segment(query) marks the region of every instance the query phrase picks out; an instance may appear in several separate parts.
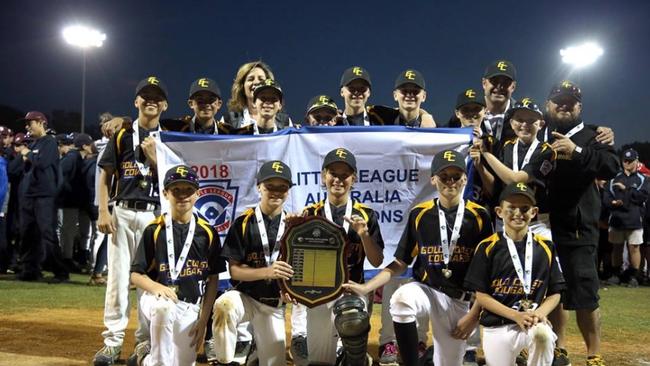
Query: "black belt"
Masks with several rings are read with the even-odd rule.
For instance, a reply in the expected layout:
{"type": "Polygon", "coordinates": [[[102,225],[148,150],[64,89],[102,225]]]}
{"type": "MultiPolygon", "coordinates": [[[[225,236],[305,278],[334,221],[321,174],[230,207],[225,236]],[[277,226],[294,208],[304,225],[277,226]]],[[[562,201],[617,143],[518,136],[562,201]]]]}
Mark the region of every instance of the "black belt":
{"type": "Polygon", "coordinates": [[[263,304],[274,308],[278,308],[282,306],[283,302],[281,298],[258,298],[250,296],[253,298],[253,299],[263,304]]]}
{"type": "Polygon", "coordinates": [[[465,301],[471,301],[473,296],[472,292],[460,290],[461,289],[445,286],[438,286],[432,285],[431,287],[441,292],[454,299],[465,301]]]}
{"type": "Polygon", "coordinates": [[[115,203],[118,207],[138,210],[145,211],[154,211],[159,209],[160,205],[152,202],[139,200],[121,200],[115,203]]]}

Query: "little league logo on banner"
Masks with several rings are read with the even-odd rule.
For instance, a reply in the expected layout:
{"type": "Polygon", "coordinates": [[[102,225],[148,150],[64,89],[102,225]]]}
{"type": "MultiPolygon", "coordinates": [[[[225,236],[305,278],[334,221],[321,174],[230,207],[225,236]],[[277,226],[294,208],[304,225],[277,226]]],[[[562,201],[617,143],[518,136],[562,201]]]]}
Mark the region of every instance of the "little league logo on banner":
{"type": "MultiPolygon", "coordinates": [[[[382,234],[386,245],[384,266],[390,262],[407,220],[409,211],[412,206],[433,197],[435,193],[430,181],[430,167],[433,156],[439,151],[450,148],[465,152],[472,140],[472,129],[416,129],[399,126],[368,127],[304,127],[300,129],[285,129],[270,135],[237,136],[227,135],[204,135],[170,132],[162,132],[156,136],[162,143],[157,144],[158,172],[161,183],[167,169],[177,164],[186,163],[194,168],[201,179],[196,211],[220,232],[224,237],[235,218],[247,208],[255,206],[260,200],[256,185],[256,173],[263,163],[270,160],[282,160],[292,169],[294,185],[285,206],[288,212],[301,212],[304,207],[326,198],[326,191],[320,177],[323,158],[332,149],[343,147],[355,154],[358,169],[357,180],[352,189],[352,198],[378,211],[382,234]]],[[[163,201],[163,212],[167,206],[163,201]]]]}

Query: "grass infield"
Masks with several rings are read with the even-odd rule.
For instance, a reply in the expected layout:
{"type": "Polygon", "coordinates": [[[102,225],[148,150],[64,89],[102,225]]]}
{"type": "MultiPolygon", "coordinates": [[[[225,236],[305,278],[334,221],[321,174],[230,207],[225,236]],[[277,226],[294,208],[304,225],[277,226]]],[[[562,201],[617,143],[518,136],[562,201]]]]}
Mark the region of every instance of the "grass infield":
{"type": "MultiPolygon", "coordinates": [[[[90,287],[86,285],[88,276],[73,275],[69,284],[49,285],[43,282],[29,283],[15,281],[11,275],[0,275],[0,365],[88,365],[95,351],[102,346],[104,287],[90,287]]],[[[650,298],[650,287],[642,287],[634,289],[622,287],[601,288],[602,334],[602,354],[609,366],[650,365],[650,316],[648,310],[650,298]]],[[[585,350],[572,314],[568,331],[569,339],[569,351],[573,365],[584,365],[585,350]]],[[[375,305],[373,314],[369,350],[372,355],[376,357],[381,305],[375,305]]],[[[125,359],[132,350],[135,314],[133,311],[122,355],[125,359]]]]}

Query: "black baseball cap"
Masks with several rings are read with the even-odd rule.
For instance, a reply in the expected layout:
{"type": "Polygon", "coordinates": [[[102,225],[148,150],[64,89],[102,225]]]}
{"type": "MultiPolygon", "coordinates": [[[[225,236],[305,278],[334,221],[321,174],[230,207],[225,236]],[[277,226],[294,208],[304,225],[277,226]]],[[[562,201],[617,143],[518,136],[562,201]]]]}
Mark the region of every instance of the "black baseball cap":
{"type": "Polygon", "coordinates": [[[463,106],[469,104],[478,104],[485,107],[485,102],[483,94],[479,94],[475,89],[467,89],[460,93],[459,93],[457,97],[455,109],[459,109],[463,106]]]}
{"type": "Polygon", "coordinates": [[[358,79],[363,80],[367,82],[369,87],[373,86],[372,85],[370,75],[366,70],[359,66],[354,66],[345,70],[341,78],[340,87],[346,86],[351,82],[358,79]]]}
{"type": "Polygon", "coordinates": [[[548,99],[553,100],[558,97],[565,96],[569,96],[573,98],[578,102],[582,102],[582,95],[581,90],[578,85],[571,81],[567,80],[563,80],[553,86],[549,94],[548,99]]]}
{"type": "Polygon", "coordinates": [[[150,76],[141,80],[137,85],[135,91],[135,95],[138,96],[144,89],[149,88],[156,88],[162,93],[167,101],[168,97],[167,89],[164,83],[158,77],[154,76],[150,76]]]}
{"type": "Polygon", "coordinates": [[[499,199],[499,203],[515,195],[521,195],[527,197],[532,203],[534,205],[536,204],[535,193],[533,189],[529,186],[524,183],[510,183],[505,187],[501,193],[499,199]]]}
{"type": "Polygon", "coordinates": [[[91,136],[87,134],[83,133],[78,133],[74,138],[74,143],[75,147],[80,148],[81,148],[85,145],[90,145],[94,142],[91,136]]]}
{"type": "Polygon", "coordinates": [[[422,75],[419,71],[412,69],[407,69],[398,75],[395,81],[394,89],[397,89],[403,85],[408,83],[413,84],[424,90],[426,89],[426,84],[424,79],[422,75]]]}
{"type": "Polygon", "coordinates": [[[26,137],[27,136],[23,133],[19,132],[20,133],[16,133],[14,137],[13,144],[16,145],[26,144],[29,142],[25,141],[26,137]]]}
{"type": "Polygon", "coordinates": [[[497,76],[501,75],[509,77],[512,81],[516,80],[516,70],[514,66],[510,61],[506,60],[497,60],[487,66],[484,74],[484,78],[487,79],[497,76]]]}
{"type": "Polygon", "coordinates": [[[221,93],[219,88],[217,84],[214,80],[207,78],[199,78],[191,84],[189,94],[190,100],[194,94],[201,91],[207,91],[212,93],[216,95],[221,100],[221,93]]]}
{"type": "Polygon", "coordinates": [[[67,133],[69,134],[64,133],[60,133],[55,135],[55,137],[59,145],[70,145],[74,144],[75,135],[77,134],[73,133],[67,133]]]}
{"type": "Polygon", "coordinates": [[[3,137],[7,136],[12,135],[12,130],[5,126],[0,126],[0,136],[4,136],[3,137]]]}
{"type": "Polygon", "coordinates": [[[465,155],[457,151],[449,149],[450,150],[444,150],[436,154],[433,159],[431,165],[431,177],[437,174],[443,170],[449,167],[456,167],[460,169],[464,172],[466,171],[465,155]]]}
{"type": "Polygon", "coordinates": [[[543,119],[543,113],[534,99],[529,97],[525,97],[515,103],[506,113],[504,117],[504,121],[509,121],[514,115],[517,110],[528,110],[538,114],[540,119],[543,119]]]}
{"type": "Polygon", "coordinates": [[[257,85],[253,91],[253,100],[257,99],[257,97],[261,91],[269,89],[274,90],[279,96],[281,102],[283,99],[283,93],[280,84],[276,81],[272,79],[265,79],[264,81],[257,85]]]}
{"type": "Polygon", "coordinates": [[[307,115],[313,111],[324,108],[332,110],[336,113],[338,111],[338,107],[332,98],[326,95],[319,95],[310,99],[307,108],[307,115]]]}
{"type": "Polygon", "coordinates": [[[290,186],[293,185],[292,180],[292,175],[290,167],[281,161],[277,160],[273,160],[264,163],[260,168],[257,174],[257,185],[267,180],[274,178],[279,178],[287,181],[290,186]]]}
{"type": "Polygon", "coordinates": [[[324,159],[322,166],[322,169],[324,169],[328,166],[336,162],[342,162],[348,165],[355,173],[357,172],[356,159],[353,153],[346,149],[341,147],[342,148],[337,148],[328,152],[324,159]]]}
{"type": "Polygon", "coordinates": [[[171,168],[166,172],[164,180],[164,187],[166,190],[170,186],[177,183],[182,182],[188,183],[192,185],[195,189],[199,189],[199,180],[198,176],[194,170],[190,166],[184,165],[178,165],[171,168]]]}
{"type": "Polygon", "coordinates": [[[639,158],[638,152],[634,149],[630,148],[624,151],[622,155],[624,161],[625,160],[630,161],[635,160],[639,158]]]}

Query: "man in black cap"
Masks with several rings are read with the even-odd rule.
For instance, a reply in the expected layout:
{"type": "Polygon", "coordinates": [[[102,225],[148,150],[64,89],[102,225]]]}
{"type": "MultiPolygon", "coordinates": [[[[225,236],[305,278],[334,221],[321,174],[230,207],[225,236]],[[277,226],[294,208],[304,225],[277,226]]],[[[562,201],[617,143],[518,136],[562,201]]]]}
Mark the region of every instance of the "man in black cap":
{"type": "Polygon", "coordinates": [[[567,285],[567,290],[563,293],[561,303],[549,317],[558,336],[555,365],[570,365],[565,348],[566,344],[565,329],[569,314],[564,310],[575,310],[577,323],[587,347],[588,363],[595,366],[604,365],[600,352],[600,314],[598,300],[599,279],[596,264],[596,257],[599,231],[598,224],[601,202],[595,183],[595,179],[613,179],[620,169],[618,159],[612,147],[598,142],[596,138],[597,133],[591,128],[586,128],[582,118],[582,95],[580,90],[574,83],[565,80],[552,88],[546,105],[548,117],[554,130],[549,137],[552,147],[557,153],[555,173],[549,182],[549,201],[552,235],[558,249],[558,255],[567,285]]]}
{"type": "MultiPolygon", "coordinates": [[[[155,142],[149,134],[159,129],[160,116],[167,108],[167,91],[162,81],[157,76],[151,76],[139,82],[136,88],[134,105],[138,110],[138,117],[128,129],[124,127],[115,134],[107,145],[98,164],[101,169],[99,181],[98,197],[99,205],[98,230],[106,234],[113,234],[108,253],[108,276],[104,316],[104,323],[107,329],[102,333],[104,337],[104,346],[96,354],[93,361],[95,366],[113,365],[120,355],[128,318],[129,269],[136,248],[144,229],[155,217],[154,211],[159,210],[160,206],[156,168],[155,142]],[[116,192],[110,200],[114,205],[112,214],[109,210],[109,192],[116,192]]],[[[136,342],[141,343],[149,338],[148,326],[141,314],[138,315],[139,325],[136,331],[136,342]]]]}
{"type": "Polygon", "coordinates": [[[485,127],[488,133],[494,136],[499,143],[501,143],[513,137],[514,134],[509,126],[504,123],[504,116],[506,112],[514,102],[512,95],[516,88],[516,70],[514,65],[508,60],[496,60],[487,66],[482,79],[482,84],[485,97],[486,110],[485,121],[485,127]]]}
{"type": "Polygon", "coordinates": [[[62,260],[61,252],[55,231],[57,219],[55,202],[61,178],[58,163],[59,156],[56,141],[54,137],[46,133],[48,122],[44,114],[36,111],[31,111],[23,119],[26,124],[26,129],[34,139],[29,146],[21,151],[24,169],[24,175],[19,189],[20,193],[20,220],[22,243],[22,271],[18,276],[18,280],[29,281],[38,280],[41,276],[41,263],[47,258],[50,262],[55,277],[51,279],[51,283],[59,283],[68,281],[69,273],[62,260]]]}
{"type": "Polygon", "coordinates": [[[617,176],[606,184],[603,202],[610,212],[609,227],[609,242],[613,244],[612,258],[613,274],[607,283],[614,284],[620,283],[621,279],[631,287],[638,287],[638,277],[641,260],[641,253],[640,248],[643,243],[643,220],[645,212],[644,205],[650,193],[650,182],[638,170],[639,161],[637,151],[631,148],[624,151],[621,158],[623,169],[617,176]],[[624,274],[620,272],[623,261],[623,246],[627,243],[630,265],[624,274]]]}

